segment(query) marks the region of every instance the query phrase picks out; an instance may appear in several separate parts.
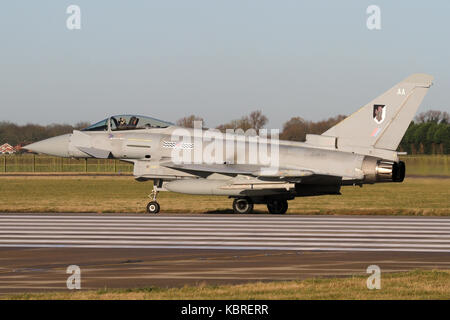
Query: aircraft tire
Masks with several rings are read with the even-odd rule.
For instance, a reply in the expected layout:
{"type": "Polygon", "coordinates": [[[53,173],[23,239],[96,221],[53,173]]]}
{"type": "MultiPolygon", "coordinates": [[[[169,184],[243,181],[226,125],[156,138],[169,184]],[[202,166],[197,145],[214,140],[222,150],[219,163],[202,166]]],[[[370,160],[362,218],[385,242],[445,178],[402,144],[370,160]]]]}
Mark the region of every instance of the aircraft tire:
{"type": "Polygon", "coordinates": [[[252,201],[248,198],[238,198],[233,200],[233,209],[234,213],[241,214],[247,214],[252,212],[254,206],[252,201]]]}
{"type": "Polygon", "coordinates": [[[152,213],[154,214],[159,213],[160,209],[160,205],[156,201],[152,201],[147,204],[147,213],[152,213]]]}
{"type": "Polygon", "coordinates": [[[288,206],[288,201],[286,200],[275,199],[268,201],[267,206],[269,213],[274,214],[284,214],[287,212],[288,206]]]}

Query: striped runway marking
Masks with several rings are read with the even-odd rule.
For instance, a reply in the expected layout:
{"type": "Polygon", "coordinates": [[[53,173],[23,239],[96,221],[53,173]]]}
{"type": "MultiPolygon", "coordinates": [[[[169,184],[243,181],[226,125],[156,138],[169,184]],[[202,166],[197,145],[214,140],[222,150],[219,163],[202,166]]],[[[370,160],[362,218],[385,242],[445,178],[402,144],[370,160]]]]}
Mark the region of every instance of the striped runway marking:
{"type": "Polygon", "coordinates": [[[141,216],[85,215],[0,214],[0,247],[59,248],[124,248],[193,249],[276,250],[381,251],[427,252],[450,252],[450,218],[343,216],[238,216],[215,216],[205,215],[193,216],[175,215],[169,216],[153,215],[141,216]]]}

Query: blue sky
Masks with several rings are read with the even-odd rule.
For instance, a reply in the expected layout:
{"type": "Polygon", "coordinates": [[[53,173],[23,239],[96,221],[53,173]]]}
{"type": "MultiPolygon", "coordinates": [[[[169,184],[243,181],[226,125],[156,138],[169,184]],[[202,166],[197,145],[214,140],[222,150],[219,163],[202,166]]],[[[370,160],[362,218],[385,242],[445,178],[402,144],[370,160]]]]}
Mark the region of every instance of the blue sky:
{"type": "Polygon", "coordinates": [[[450,41],[450,1],[307,1],[230,0],[226,1],[197,0],[147,1],[29,1],[17,0],[2,3],[0,13],[0,119],[21,123],[75,123],[79,121],[97,121],[111,114],[136,113],[172,121],[193,113],[204,118],[207,126],[215,126],[258,109],[270,118],[269,128],[277,128],[293,116],[317,120],[340,114],[349,114],[412,73],[421,72],[433,74],[435,83],[420,107],[420,111],[435,109],[450,111],[450,41]],[[366,28],[366,8],[373,3],[381,8],[381,30],[371,31],[366,28]],[[67,30],[66,25],[66,9],[71,3],[81,7],[81,30],[67,30]]]}

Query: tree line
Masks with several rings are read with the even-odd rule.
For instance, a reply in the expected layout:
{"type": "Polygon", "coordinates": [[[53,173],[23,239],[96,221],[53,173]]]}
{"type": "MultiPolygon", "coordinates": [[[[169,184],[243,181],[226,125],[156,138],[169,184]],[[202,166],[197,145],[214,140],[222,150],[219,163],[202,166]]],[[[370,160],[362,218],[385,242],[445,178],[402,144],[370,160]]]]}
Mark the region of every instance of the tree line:
{"type": "MultiPolygon", "coordinates": [[[[403,151],[409,154],[450,154],[450,118],[449,113],[435,110],[431,110],[417,115],[409,126],[399,146],[399,151],[403,151]]],[[[20,145],[24,145],[44,139],[63,134],[70,133],[75,129],[79,130],[88,126],[89,122],[80,122],[73,126],[68,124],[53,124],[45,126],[33,124],[19,125],[9,122],[0,122],[0,145],[4,143],[8,143],[13,146],[20,145]]],[[[314,121],[306,120],[299,116],[293,117],[284,123],[282,130],[280,134],[280,139],[296,141],[305,141],[306,134],[321,134],[347,117],[343,115],[338,115],[321,121],[314,121]]],[[[256,110],[242,117],[217,126],[216,129],[223,131],[227,129],[241,129],[245,131],[249,129],[254,129],[257,131],[264,128],[268,121],[268,119],[260,110],[256,110]]],[[[204,119],[195,115],[191,115],[180,119],[175,123],[179,126],[184,127],[194,127],[194,121],[202,121],[205,127],[204,119]]]]}
{"type": "MultiPolygon", "coordinates": [[[[450,113],[434,110],[429,111],[418,114],[410,124],[399,146],[398,151],[406,152],[409,154],[450,154],[450,113]]],[[[314,121],[306,120],[299,116],[293,117],[284,123],[282,130],[280,134],[280,139],[285,140],[298,141],[302,142],[306,140],[306,134],[321,134],[347,117],[344,115],[338,115],[321,121],[314,121]]],[[[218,126],[215,128],[223,132],[227,129],[242,129],[245,131],[252,128],[257,131],[265,126],[269,119],[259,110],[252,112],[248,115],[218,126]]],[[[177,120],[177,126],[194,128],[194,121],[203,121],[203,118],[195,115],[191,115],[177,120]]]]}
{"type": "Polygon", "coordinates": [[[2,121],[0,124],[0,145],[7,143],[13,146],[19,145],[22,146],[34,142],[60,135],[73,132],[74,129],[79,129],[87,127],[89,124],[85,122],[80,122],[73,126],[68,124],[53,124],[44,126],[35,124],[18,125],[10,122],[2,121]]]}
{"type": "Polygon", "coordinates": [[[450,154],[450,118],[448,113],[434,110],[431,110],[420,114],[415,117],[415,121],[411,122],[399,146],[399,150],[407,152],[409,154],[450,154]]]}

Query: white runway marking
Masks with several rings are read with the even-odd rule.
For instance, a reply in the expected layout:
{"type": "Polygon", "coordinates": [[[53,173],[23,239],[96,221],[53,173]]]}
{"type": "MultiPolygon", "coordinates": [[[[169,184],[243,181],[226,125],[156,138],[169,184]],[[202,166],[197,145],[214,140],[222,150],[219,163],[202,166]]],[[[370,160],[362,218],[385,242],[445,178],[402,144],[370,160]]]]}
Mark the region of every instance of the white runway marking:
{"type": "MultiPolygon", "coordinates": [[[[208,227],[204,228],[178,228],[160,227],[156,225],[147,227],[126,227],[128,228],[120,227],[104,227],[96,224],[100,226],[91,227],[91,226],[86,227],[80,226],[65,227],[57,226],[59,227],[47,226],[20,226],[20,229],[25,230],[43,230],[43,232],[55,230],[97,230],[96,234],[100,230],[112,230],[116,232],[122,230],[145,230],[149,232],[153,230],[158,230],[159,234],[164,233],[169,234],[180,231],[195,231],[199,233],[207,232],[212,230],[229,232],[230,231],[245,231],[254,234],[260,234],[270,232],[267,228],[220,228],[219,227],[215,228],[208,227]]],[[[324,228],[317,229],[309,228],[293,228],[289,229],[275,228],[271,225],[270,231],[282,232],[284,235],[288,232],[335,232],[339,233],[344,232],[356,232],[361,231],[361,229],[355,228],[336,228],[338,229],[324,228]]],[[[443,234],[447,235],[449,231],[447,230],[442,231],[438,230],[422,230],[426,228],[419,229],[406,230],[392,229],[394,230],[381,229],[373,229],[363,230],[364,232],[369,233],[378,232],[395,234],[399,233],[410,234],[443,234]]],[[[6,226],[4,227],[0,227],[0,230],[17,230],[18,226],[6,226]]]]}
{"type": "Polygon", "coordinates": [[[394,217],[380,217],[372,218],[356,216],[349,217],[323,216],[216,216],[116,216],[92,214],[64,215],[12,214],[14,215],[0,215],[0,247],[57,248],[61,247],[78,248],[147,248],[186,249],[287,250],[375,251],[436,252],[450,252],[450,218],[394,217]]]}
{"type": "MultiPolygon", "coordinates": [[[[163,216],[154,215],[144,216],[128,216],[125,214],[121,216],[98,214],[94,214],[88,215],[83,213],[77,214],[72,215],[66,215],[56,216],[52,214],[29,214],[25,218],[23,214],[17,215],[7,215],[3,217],[6,219],[10,218],[31,219],[36,219],[40,220],[45,219],[53,219],[57,218],[59,222],[66,219],[82,218],[87,220],[90,219],[100,219],[101,221],[114,219],[119,220],[125,220],[129,221],[134,220],[139,220],[148,221],[148,217],[155,221],[161,220],[166,221],[198,220],[203,221],[213,220],[216,221],[235,221],[239,222],[246,221],[260,221],[263,219],[280,221],[280,216],[262,215],[249,217],[244,215],[230,215],[229,217],[221,216],[217,217],[210,215],[186,216],[181,215],[163,216]],[[256,216],[259,220],[255,220],[256,216]]],[[[282,221],[322,220],[331,221],[389,221],[412,222],[422,221],[423,222],[445,222],[450,223],[450,218],[407,217],[381,216],[374,218],[369,218],[366,216],[330,216],[326,215],[318,216],[301,216],[303,215],[294,216],[284,215],[282,221]]]]}

